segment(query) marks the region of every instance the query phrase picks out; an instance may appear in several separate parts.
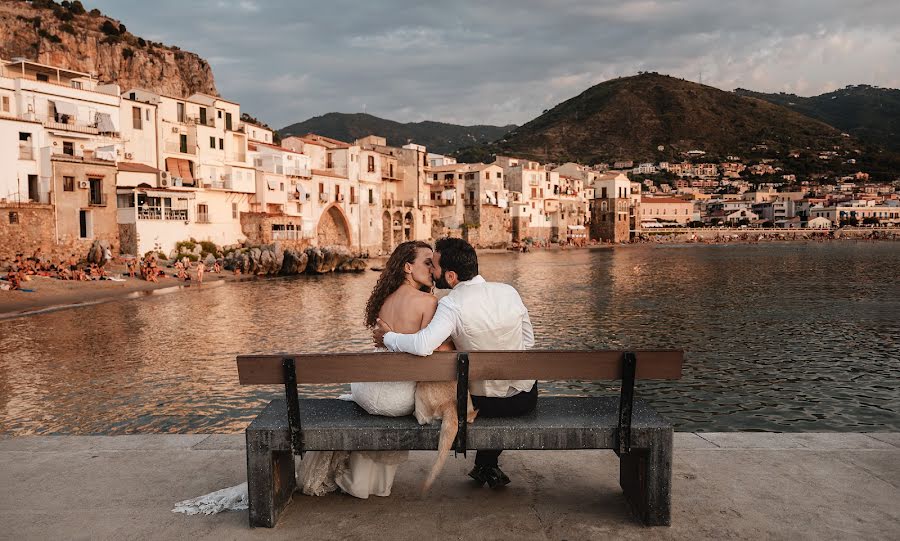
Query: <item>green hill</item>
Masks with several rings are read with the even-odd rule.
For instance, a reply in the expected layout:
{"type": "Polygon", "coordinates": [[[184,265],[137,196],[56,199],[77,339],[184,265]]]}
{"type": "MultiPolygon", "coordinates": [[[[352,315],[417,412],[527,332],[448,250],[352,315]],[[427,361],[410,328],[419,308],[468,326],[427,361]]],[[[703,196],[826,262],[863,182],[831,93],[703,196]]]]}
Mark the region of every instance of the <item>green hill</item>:
{"type": "Polygon", "coordinates": [[[370,135],[378,135],[386,138],[389,145],[401,146],[411,142],[426,146],[430,152],[446,154],[467,146],[488,142],[499,138],[516,126],[512,125],[500,127],[486,125],[464,126],[428,121],[404,124],[362,113],[348,114],[332,112],[281,128],[278,133],[283,137],[294,135],[302,135],[310,132],[348,142],[370,135]]]}
{"type": "Polygon", "coordinates": [[[636,76],[619,78],[601,83],[558,105],[491,144],[477,145],[461,150],[457,155],[461,161],[483,161],[493,154],[503,153],[548,162],[577,161],[583,163],[628,159],[639,161],[679,160],[682,152],[695,149],[706,151],[707,156],[750,155],[763,144],[767,155],[785,153],[793,149],[831,149],[835,146],[851,147],[855,142],[842,137],[838,130],[822,122],[760,99],[756,99],[656,73],[645,73],[636,76]]]}
{"type": "Polygon", "coordinates": [[[858,85],[811,97],[805,97],[783,93],[766,94],[743,89],[735,89],[736,94],[765,100],[827,123],[864,141],[895,151],[900,151],[900,90],[862,85],[858,85]]]}

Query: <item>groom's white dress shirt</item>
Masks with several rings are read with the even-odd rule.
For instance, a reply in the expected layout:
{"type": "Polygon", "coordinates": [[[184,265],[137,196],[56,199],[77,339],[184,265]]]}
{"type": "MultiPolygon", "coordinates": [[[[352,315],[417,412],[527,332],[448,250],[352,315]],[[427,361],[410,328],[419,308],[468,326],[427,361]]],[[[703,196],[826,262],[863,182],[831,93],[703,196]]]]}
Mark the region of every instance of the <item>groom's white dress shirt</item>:
{"type": "MultiPolygon", "coordinates": [[[[456,349],[462,351],[497,350],[523,350],[533,348],[534,340],[533,328],[527,310],[515,288],[507,284],[487,282],[479,275],[470,280],[458,283],[449,294],[440,300],[434,316],[429,325],[415,334],[386,333],[383,340],[386,348],[396,352],[400,351],[422,356],[429,355],[449,337],[453,340],[456,349]]],[[[535,380],[488,380],[471,382],[470,391],[473,395],[492,397],[508,397],[523,392],[530,391],[535,384],[535,380]]]]}

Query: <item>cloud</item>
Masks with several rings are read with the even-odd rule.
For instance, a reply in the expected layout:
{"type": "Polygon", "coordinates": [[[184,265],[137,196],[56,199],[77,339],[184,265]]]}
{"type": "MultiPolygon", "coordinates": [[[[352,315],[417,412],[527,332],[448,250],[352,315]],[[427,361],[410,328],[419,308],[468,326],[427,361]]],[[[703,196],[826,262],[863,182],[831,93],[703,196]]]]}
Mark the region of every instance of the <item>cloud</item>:
{"type": "Polygon", "coordinates": [[[434,120],[461,123],[524,123],[545,110],[603,80],[648,69],[702,82],[728,90],[736,87],[814,94],[857,82],[900,87],[900,3],[889,0],[753,0],[674,0],[500,0],[493,2],[461,0],[451,5],[390,0],[364,3],[341,0],[322,2],[223,0],[136,2],[104,0],[86,3],[122,20],[132,32],[196,52],[211,62],[220,92],[263,120],[278,127],[331,111],[366,112],[400,121],[434,120]]]}

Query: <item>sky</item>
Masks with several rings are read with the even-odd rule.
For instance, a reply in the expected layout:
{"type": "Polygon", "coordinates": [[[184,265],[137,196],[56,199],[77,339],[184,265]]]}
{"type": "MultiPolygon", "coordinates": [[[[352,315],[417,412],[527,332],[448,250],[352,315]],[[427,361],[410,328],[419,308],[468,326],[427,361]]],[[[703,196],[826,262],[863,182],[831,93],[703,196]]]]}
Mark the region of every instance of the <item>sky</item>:
{"type": "Polygon", "coordinates": [[[661,1],[553,0],[353,1],[257,0],[83,0],[86,9],[96,8],[125,24],[132,34],[197,53],[211,64],[219,93],[276,129],[329,112],[363,112],[402,122],[431,120],[460,124],[523,124],[546,110],[602,81],[652,70],[728,90],[735,88],[814,95],[857,83],[900,88],[900,0],[683,0],[661,1]]]}

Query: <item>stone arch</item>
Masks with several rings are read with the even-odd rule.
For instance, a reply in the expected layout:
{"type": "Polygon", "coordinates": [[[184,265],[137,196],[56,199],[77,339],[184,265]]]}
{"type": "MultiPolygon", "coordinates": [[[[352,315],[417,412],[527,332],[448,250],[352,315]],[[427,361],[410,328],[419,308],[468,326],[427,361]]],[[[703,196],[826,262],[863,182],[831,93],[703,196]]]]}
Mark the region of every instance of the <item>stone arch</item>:
{"type": "Polygon", "coordinates": [[[333,204],[323,212],[317,227],[318,242],[319,246],[339,245],[349,247],[351,244],[351,237],[349,223],[341,209],[337,205],[333,204]]]}
{"type": "Polygon", "coordinates": [[[382,216],[382,252],[386,254],[391,253],[393,248],[392,243],[392,222],[390,213],[386,210],[382,216]]]}
{"type": "Polygon", "coordinates": [[[405,241],[413,240],[415,237],[415,220],[413,215],[411,211],[408,211],[404,217],[403,222],[403,236],[405,241]]]}
{"type": "Polygon", "coordinates": [[[393,248],[403,242],[403,219],[402,215],[399,211],[395,211],[392,218],[393,248]]]}

